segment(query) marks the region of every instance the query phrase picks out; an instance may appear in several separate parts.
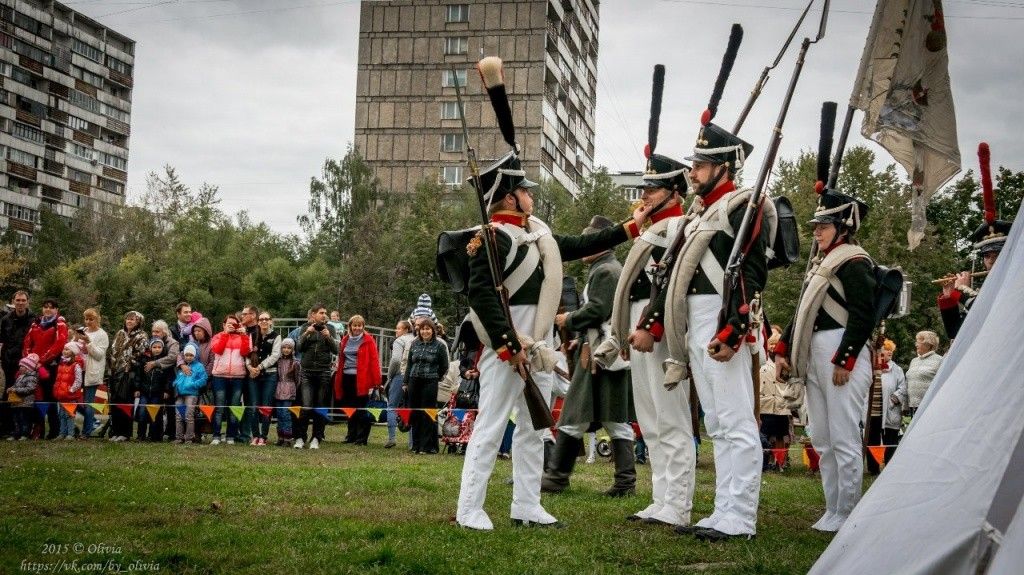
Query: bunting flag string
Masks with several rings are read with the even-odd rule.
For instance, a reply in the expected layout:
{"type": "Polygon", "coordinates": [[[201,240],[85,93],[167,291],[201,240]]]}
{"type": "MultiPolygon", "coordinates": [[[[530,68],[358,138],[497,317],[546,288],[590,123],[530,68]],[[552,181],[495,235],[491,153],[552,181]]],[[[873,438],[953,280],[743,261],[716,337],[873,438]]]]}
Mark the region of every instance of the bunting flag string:
{"type": "Polygon", "coordinates": [[[242,406],[228,406],[228,408],[233,416],[234,415],[236,419],[241,420],[243,417],[245,408],[242,406]]]}
{"type": "Polygon", "coordinates": [[[74,403],[69,403],[63,402],[59,404],[71,417],[75,416],[77,412],[77,408],[78,404],[74,403]]]}
{"type": "Polygon", "coordinates": [[[272,413],[274,408],[262,406],[256,408],[258,412],[259,412],[261,416],[266,417],[270,417],[272,413]]]}
{"type": "Polygon", "coordinates": [[[426,408],[424,410],[428,416],[431,420],[436,422],[438,410],[434,409],[426,408]]]}
{"type": "Polygon", "coordinates": [[[869,452],[878,465],[884,465],[884,459],[885,453],[887,446],[883,445],[879,445],[875,446],[874,445],[867,448],[869,452]]]}
{"type": "Polygon", "coordinates": [[[214,412],[215,410],[215,406],[209,405],[200,405],[199,408],[201,412],[206,418],[208,420],[212,421],[214,412]]]}
{"type": "Polygon", "coordinates": [[[184,404],[179,404],[177,405],[176,406],[176,410],[179,418],[185,418],[186,416],[187,408],[188,406],[184,404]]]}
{"type": "Polygon", "coordinates": [[[157,404],[148,404],[145,406],[151,421],[157,421],[160,411],[162,406],[157,404]]]}
{"type": "Polygon", "coordinates": [[[297,418],[300,417],[301,411],[301,406],[291,406],[287,409],[292,413],[293,417],[297,418]]]}

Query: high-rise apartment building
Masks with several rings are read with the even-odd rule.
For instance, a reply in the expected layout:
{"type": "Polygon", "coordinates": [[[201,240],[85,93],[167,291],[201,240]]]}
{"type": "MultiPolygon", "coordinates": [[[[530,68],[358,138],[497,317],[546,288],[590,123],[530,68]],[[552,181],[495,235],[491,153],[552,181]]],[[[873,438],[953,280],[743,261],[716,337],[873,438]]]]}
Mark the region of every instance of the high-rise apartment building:
{"type": "Polygon", "coordinates": [[[105,206],[124,204],[129,136],[130,107],[134,59],[134,41],[53,0],[0,0],[0,183],[0,233],[12,229],[20,242],[30,243],[40,220],[39,210],[44,207],[67,219],[80,207],[103,211],[105,206]]]}
{"type": "Polygon", "coordinates": [[[410,192],[420,180],[428,179],[459,186],[468,175],[454,83],[462,85],[470,142],[482,163],[501,156],[509,149],[502,139],[474,64],[484,55],[501,57],[524,167],[530,177],[553,178],[575,195],[581,178],[589,176],[593,168],[597,73],[599,0],[476,0],[457,2],[441,0],[362,1],[354,142],[386,189],[410,192]]]}

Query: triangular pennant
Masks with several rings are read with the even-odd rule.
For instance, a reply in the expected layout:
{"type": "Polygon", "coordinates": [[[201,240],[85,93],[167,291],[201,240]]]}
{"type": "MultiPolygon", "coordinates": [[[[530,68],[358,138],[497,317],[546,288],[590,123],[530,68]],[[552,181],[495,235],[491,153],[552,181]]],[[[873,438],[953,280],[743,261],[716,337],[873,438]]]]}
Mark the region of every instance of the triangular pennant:
{"type": "Polygon", "coordinates": [[[380,421],[380,417],[382,412],[382,408],[367,408],[367,410],[371,415],[374,421],[380,421]]]}
{"type": "Polygon", "coordinates": [[[786,465],[787,449],[783,448],[777,448],[772,450],[774,455],[774,459],[777,466],[781,468],[786,465]]]}
{"type": "Polygon", "coordinates": [[[296,418],[300,417],[301,411],[301,406],[291,406],[287,409],[292,413],[292,415],[296,418]]]}
{"type": "Polygon", "coordinates": [[[257,410],[261,416],[266,417],[270,417],[272,413],[273,409],[274,408],[263,406],[257,408],[257,410]]]}
{"type": "Polygon", "coordinates": [[[75,417],[77,409],[77,403],[65,403],[61,402],[60,405],[71,417],[75,417]]]}
{"type": "Polygon", "coordinates": [[[868,446],[868,450],[871,455],[879,465],[884,465],[885,445],[879,445],[877,446],[868,446]]]}
{"type": "Polygon", "coordinates": [[[466,409],[457,408],[453,409],[452,413],[458,422],[462,423],[466,415],[466,409]]]}
{"type": "Polygon", "coordinates": [[[133,413],[133,404],[114,404],[117,409],[124,413],[127,417],[132,417],[133,413]]]}
{"type": "Polygon", "coordinates": [[[183,404],[177,404],[176,407],[177,413],[180,418],[185,418],[186,415],[187,405],[183,404]]]}
{"type": "Polygon", "coordinates": [[[151,420],[149,421],[156,422],[161,408],[162,406],[158,404],[148,404],[145,406],[151,420]]]}
{"type": "Polygon", "coordinates": [[[327,408],[321,407],[317,407],[319,408],[314,408],[313,411],[317,413],[320,416],[325,419],[328,417],[329,409],[327,408]]]}
{"type": "Polygon", "coordinates": [[[98,413],[105,415],[107,414],[107,403],[89,403],[88,405],[94,410],[98,413]]]}
{"type": "Polygon", "coordinates": [[[35,405],[36,408],[39,412],[41,417],[45,417],[48,411],[49,403],[41,402],[36,402],[35,405]]]}
{"type": "Polygon", "coordinates": [[[433,409],[427,408],[429,409],[424,409],[425,412],[432,421],[436,421],[437,417],[438,409],[433,409]]]}
{"type": "Polygon", "coordinates": [[[400,418],[403,423],[407,425],[409,424],[410,415],[412,410],[408,408],[398,408],[394,410],[400,418]]]}
{"type": "Polygon", "coordinates": [[[234,415],[236,419],[241,420],[244,414],[244,406],[228,406],[230,413],[234,415]]]}
{"type": "Polygon", "coordinates": [[[355,413],[357,409],[350,407],[342,407],[341,410],[346,416],[347,418],[351,419],[355,413]]]}
{"type": "Polygon", "coordinates": [[[200,405],[199,409],[204,416],[207,420],[212,422],[214,414],[215,407],[211,405],[200,405]]]}
{"type": "Polygon", "coordinates": [[[801,451],[802,457],[802,462],[804,466],[809,468],[810,466],[810,461],[808,455],[807,449],[805,449],[801,451]]]}
{"type": "Polygon", "coordinates": [[[108,388],[106,384],[101,384],[96,388],[96,392],[95,399],[96,403],[104,404],[108,404],[108,388]]]}

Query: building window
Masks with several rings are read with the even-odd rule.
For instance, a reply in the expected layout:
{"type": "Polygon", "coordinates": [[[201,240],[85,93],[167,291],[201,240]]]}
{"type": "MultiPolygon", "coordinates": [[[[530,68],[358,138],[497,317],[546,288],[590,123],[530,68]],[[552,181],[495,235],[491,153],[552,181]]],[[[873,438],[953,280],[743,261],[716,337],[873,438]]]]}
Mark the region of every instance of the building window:
{"type": "Polygon", "coordinates": [[[623,187],[623,193],[626,200],[632,202],[641,199],[642,195],[642,190],[638,188],[634,187],[623,187]]]}
{"type": "Polygon", "coordinates": [[[38,89],[38,83],[36,78],[26,70],[13,65],[11,68],[10,77],[15,81],[35,89],[38,89]]]}
{"type": "Polygon", "coordinates": [[[69,152],[73,155],[84,160],[92,161],[96,159],[95,150],[86,146],[73,142],[68,142],[70,148],[69,152]]]}
{"type": "Polygon", "coordinates": [[[40,130],[33,127],[18,123],[13,123],[12,134],[18,138],[35,142],[42,144],[45,138],[44,133],[40,130]]]}
{"type": "Polygon", "coordinates": [[[102,178],[97,178],[98,182],[98,187],[103,190],[120,195],[124,195],[124,185],[119,182],[102,178]]]}
{"type": "Polygon", "coordinates": [[[91,184],[91,174],[69,167],[68,168],[68,179],[80,183],[91,184]]]}
{"type": "Polygon", "coordinates": [[[458,186],[462,184],[463,180],[463,166],[446,166],[441,169],[441,179],[443,184],[450,186],[458,186]]]}
{"type": "Polygon", "coordinates": [[[88,95],[73,89],[69,89],[69,100],[75,105],[81,108],[97,114],[102,113],[103,106],[100,101],[88,95]]]}
{"type": "Polygon", "coordinates": [[[107,66],[113,70],[122,74],[130,76],[132,73],[132,66],[129,64],[111,56],[107,56],[107,66]]]}
{"type": "Polygon", "coordinates": [[[445,48],[444,53],[447,55],[460,55],[468,53],[468,39],[465,37],[450,37],[445,39],[445,48]]]}
{"type": "Polygon", "coordinates": [[[446,134],[442,135],[442,140],[441,147],[443,152],[461,152],[464,147],[464,135],[460,133],[455,134],[446,134]]]}
{"type": "Polygon", "coordinates": [[[105,165],[121,170],[126,170],[127,160],[123,158],[103,152],[98,152],[99,157],[99,161],[105,165]]]}
{"type": "Polygon", "coordinates": [[[10,161],[34,168],[37,166],[37,158],[35,155],[13,148],[7,148],[7,157],[10,161]]]}
{"type": "Polygon", "coordinates": [[[4,215],[21,220],[37,223],[39,223],[39,212],[21,205],[9,203],[4,203],[4,215]]]}
{"type": "Polygon", "coordinates": [[[71,48],[72,52],[76,53],[88,59],[101,64],[103,63],[103,54],[101,50],[86,43],[77,38],[72,38],[72,43],[71,48]]]}
{"type": "Polygon", "coordinates": [[[101,89],[104,86],[103,77],[82,68],[75,66],[71,66],[70,71],[72,76],[101,89]]]}
{"type": "Polygon", "coordinates": [[[459,109],[458,102],[442,102],[441,117],[444,120],[452,120],[459,119],[459,109]]]}
{"type": "Polygon", "coordinates": [[[469,22],[469,4],[453,4],[446,6],[446,23],[469,22]]]}
{"type": "Polygon", "coordinates": [[[542,143],[542,148],[553,160],[556,156],[557,149],[554,142],[548,137],[544,135],[542,143]]]}
{"type": "Polygon", "coordinates": [[[125,123],[128,123],[130,119],[129,113],[108,104],[102,104],[100,113],[109,117],[125,123]]]}
{"type": "Polygon", "coordinates": [[[442,87],[466,86],[467,70],[458,70],[454,71],[448,70],[442,71],[442,87]]]}
{"type": "Polygon", "coordinates": [[[73,116],[69,115],[68,118],[67,125],[72,128],[76,130],[84,132],[88,132],[90,127],[89,122],[83,119],[73,116]]]}

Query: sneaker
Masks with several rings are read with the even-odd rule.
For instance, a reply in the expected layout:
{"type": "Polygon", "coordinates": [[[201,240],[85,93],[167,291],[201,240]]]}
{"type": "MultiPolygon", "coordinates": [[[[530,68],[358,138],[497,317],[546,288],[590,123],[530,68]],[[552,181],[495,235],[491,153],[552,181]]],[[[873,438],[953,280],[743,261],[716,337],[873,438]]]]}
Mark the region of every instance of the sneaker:
{"type": "Polygon", "coordinates": [[[586,462],[588,464],[592,464],[596,462],[596,459],[594,455],[591,455],[587,457],[586,462]]]}
{"type": "Polygon", "coordinates": [[[392,448],[396,446],[396,442],[394,441],[387,441],[389,442],[385,443],[383,447],[386,448],[392,448]]]}
{"type": "Polygon", "coordinates": [[[313,438],[310,443],[309,448],[310,449],[319,449],[319,441],[317,438],[313,438]]]}
{"type": "Polygon", "coordinates": [[[266,439],[262,438],[259,438],[258,443],[259,446],[266,446],[267,444],[266,439]]]}
{"type": "Polygon", "coordinates": [[[229,438],[226,440],[226,444],[229,445],[233,445],[235,444],[235,440],[233,438],[229,438]]]}
{"type": "Polygon", "coordinates": [[[214,437],[211,442],[210,445],[217,445],[221,444],[221,439],[217,437],[214,437]]]}
{"type": "Polygon", "coordinates": [[[293,447],[296,449],[301,449],[305,446],[304,441],[302,438],[297,438],[299,439],[296,439],[293,447]]]}
{"type": "Polygon", "coordinates": [[[260,439],[258,438],[253,438],[249,443],[250,446],[258,446],[260,443],[260,439]]]}

